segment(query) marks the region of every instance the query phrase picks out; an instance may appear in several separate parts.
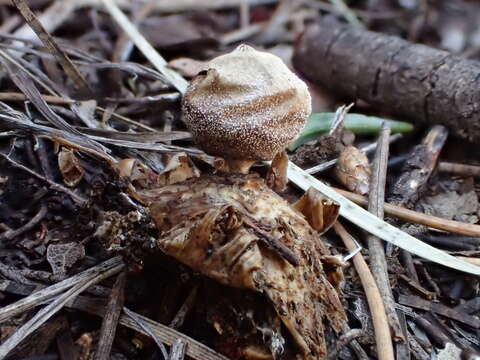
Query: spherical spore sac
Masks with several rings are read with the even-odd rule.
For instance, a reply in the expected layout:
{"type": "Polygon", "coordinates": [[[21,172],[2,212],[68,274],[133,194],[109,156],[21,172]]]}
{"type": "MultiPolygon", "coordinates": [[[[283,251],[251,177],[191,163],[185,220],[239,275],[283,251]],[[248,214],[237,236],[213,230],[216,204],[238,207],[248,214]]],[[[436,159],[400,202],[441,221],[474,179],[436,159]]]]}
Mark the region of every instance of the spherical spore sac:
{"type": "Polygon", "coordinates": [[[278,153],[282,151],[298,136],[311,112],[311,98],[305,83],[300,79],[276,56],[266,52],[258,51],[247,45],[241,45],[232,52],[215,58],[209,62],[206,69],[194,78],[188,88],[183,100],[183,109],[186,124],[191,133],[196,144],[207,153],[228,159],[241,160],[270,160],[278,153]]]}

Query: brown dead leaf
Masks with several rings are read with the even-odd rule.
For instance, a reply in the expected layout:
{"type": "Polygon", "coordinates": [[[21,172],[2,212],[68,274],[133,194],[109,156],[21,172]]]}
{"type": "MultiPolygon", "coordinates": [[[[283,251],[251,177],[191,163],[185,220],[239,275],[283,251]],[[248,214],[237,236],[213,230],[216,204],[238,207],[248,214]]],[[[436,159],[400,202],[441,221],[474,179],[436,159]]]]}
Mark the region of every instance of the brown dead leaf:
{"type": "Polygon", "coordinates": [[[184,181],[190,178],[194,177],[198,177],[200,174],[198,170],[189,162],[188,157],[185,153],[176,153],[169,159],[165,168],[163,172],[158,175],[156,183],[161,186],[166,185],[174,184],[178,182],[184,181]]]}
{"type": "Polygon", "coordinates": [[[254,290],[267,295],[280,318],[301,350],[305,359],[324,359],[326,350],[323,330],[326,322],[337,331],[341,330],[345,321],[345,314],[337,292],[327,280],[320,259],[322,255],[327,255],[328,251],[316,233],[302,216],[280,197],[268,188],[258,176],[229,175],[225,176],[205,176],[162,188],[143,192],[143,199],[151,203],[150,210],[160,234],[157,244],[163,251],[196,270],[226,285],[254,290]],[[291,255],[297,260],[297,267],[286,259],[291,255]]]}
{"type": "Polygon", "coordinates": [[[338,180],[348,189],[356,193],[364,195],[369,191],[369,185],[371,170],[367,156],[357,148],[353,146],[347,146],[341,153],[335,168],[335,174],[338,180]]]}
{"type": "Polygon", "coordinates": [[[184,57],[182,57],[170,61],[168,64],[168,67],[178,72],[183,76],[187,78],[192,78],[196,76],[196,75],[207,67],[207,62],[184,57]]]}
{"type": "Polygon", "coordinates": [[[304,215],[311,226],[321,234],[327,231],[334,224],[338,217],[339,213],[339,204],[327,198],[317,190],[311,187],[299,200],[292,205],[293,208],[304,215]]]}
{"type": "Polygon", "coordinates": [[[58,163],[59,169],[62,175],[64,182],[67,186],[72,187],[76,186],[83,178],[85,172],[83,168],[74,154],[73,150],[62,147],[62,149],[58,155],[58,163]]]}
{"type": "Polygon", "coordinates": [[[154,188],[159,186],[168,185],[187,180],[192,177],[199,177],[199,170],[189,163],[188,156],[184,153],[177,153],[168,157],[164,170],[159,174],[157,174],[139,160],[130,158],[120,160],[117,165],[121,177],[125,177],[129,179],[135,187],[142,189],[147,189],[154,188]]]}

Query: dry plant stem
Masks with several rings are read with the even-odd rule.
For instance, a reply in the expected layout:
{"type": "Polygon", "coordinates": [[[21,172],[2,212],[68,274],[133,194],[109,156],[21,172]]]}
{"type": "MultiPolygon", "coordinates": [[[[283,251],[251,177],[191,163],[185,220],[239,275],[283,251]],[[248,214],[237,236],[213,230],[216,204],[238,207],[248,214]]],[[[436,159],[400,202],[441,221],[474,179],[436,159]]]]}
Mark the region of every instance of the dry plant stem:
{"type": "Polygon", "coordinates": [[[439,162],[437,167],[438,171],[450,173],[455,175],[464,176],[469,176],[480,177],[480,166],[469,165],[457,163],[445,162],[439,162]]]}
{"type": "Polygon", "coordinates": [[[308,174],[293,163],[289,162],[288,173],[288,179],[306,192],[311,186],[324,195],[337,202],[340,206],[340,215],[344,217],[366,231],[392,244],[433,262],[458,270],[476,275],[480,275],[480,268],[456,258],[443,251],[428,245],[410,235],[383,221],[363,209],[317,179],[308,174]]]}
{"type": "Polygon", "coordinates": [[[0,323],[1,323],[12,317],[16,316],[27,311],[36,306],[50,299],[60,293],[65,291],[70,288],[100,273],[103,273],[122,264],[122,260],[119,256],[108,260],[102,263],[82,272],[60,282],[38,291],[16,302],[6,306],[0,309],[0,323]]]}
{"type": "Polygon", "coordinates": [[[182,305],[175,316],[170,323],[169,326],[174,329],[178,329],[182,327],[183,324],[186,317],[192,309],[195,302],[198,290],[198,285],[196,285],[190,292],[187,298],[182,305]]]}
{"type": "Polygon", "coordinates": [[[170,83],[181,93],[185,93],[188,85],[187,81],[177,73],[167,67],[167,63],[129,20],[112,0],[102,0],[107,10],[117,23],[125,32],[158,71],[165,76],[170,83]]]}
{"type": "Polygon", "coordinates": [[[414,295],[400,295],[398,300],[400,304],[407,306],[439,314],[445,317],[452,319],[470,326],[476,329],[480,329],[480,320],[478,317],[458,311],[453,308],[449,307],[438,302],[434,302],[426,300],[414,295]]]}
{"type": "Polygon", "coordinates": [[[0,360],[5,358],[11,350],[15,348],[20,342],[44,323],[62,308],[67,302],[75,297],[89,287],[121,271],[124,265],[120,264],[96,275],[92,275],[74,286],[61,295],[55,300],[41,310],[32,318],[23,325],[0,346],[0,360]]]}
{"type": "Polygon", "coordinates": [[[82,89],[87,94],[92,94],[91,90],[86,80],[64,51],[62,51],[53,38],[45,29],[24,0],[12,0],[13,4],[14,4],[31,27],[47,48],[55,57],[64,70],[67,75],[73,82],[78,89],[82,89]]]}
{"type": "MultiPolygon", "coordinates": [[[[134,45],[129,38],[127,34],[122,33],[117,40],[115,44],[115,47],[112,58],[112,61],[116,62],[125,61],[129,58],[134,45]]],[[[143,20],[149,15],[154,8],[156,0],[149,0],[142,5],[133,15],[135,25],[139,24],[143,20]]]]}
{"type": "MultiPolygon", "coordinates": [[[[0,93],[0,101],[25,101],[29,99],[22,93],[16,92],[15,92],[4,92],[0,93]]],[[[76,102],[73,100],[64,98],[56,96],[50,95],[41,95],[42,98],[48,103],[62,105],[68,105],[73,104],[76,102]]]]}
{"type": "MultiPolygon", "coordinates": [[[[360,252],[353,257],[353,263],[362,283],[362,285],[365,291],[371,314],[375,335],[378,358],[381,360],[395,360],[394,353],[390,330],[383,302],[378,288],[368,266],[360,252]]],[[[334,226],[335,231],[342,239],[349,252],[355,250],[357,246],[351,236],[338,221],[334,226]]]]}
{"type": "Polygon", "coordinates": [[[37,77],[30,71],[26,67],[26,61],[24,64],[25,66],[21,65],[22,59],[18,59],[18,61],[8,53],[6,51],[0,50],[0,56],[9,61],[30,76],[36,83],[40,85],[48,92],[52,95],[57,95],[57,93],[54,89],[54,83],[49,79],[50,83],[48,86],[44,80],[37,77]]]}
{"type": "Polygon", "coordinates": [[[168,359],[169,357],[166,349],[165,346],[157,336],[152,330],[149,325],[145,324],[143,320],[139,318],[136,314],[128,309],[129,308],[124,307],[123,311],[133,320],[134,320],[136,324],[140,326],[143,331],[145,332],[153,339],[160,349],[164,358],[164,359],[168,359]]]}
{"type": "MultiPolygon", "coordinates": [[[[385,307],[389,323],[396,341],[401,340],[405,342],[405,337],[402,331],[395,307],[395,302],[393,298],[391,287],[388,276],[388,271],[383,242],[374,235],[368,235],[367,238],[369,253],[369,264],[374,277],[382,297],[385,307]]],[[[390,128],[384,122],[377,142],[378,144],[372,168],[372,174],[370,180],[370,188],[368,202],[368,211],[380,219],[384,219],[384,207],[385,189],[389,147],[390,128]]]]}
{"type": "MultiPolygon", "coordinates": [[[[385,213],[389,215],[400,219],[406,221],[423,225],[437,229],[463,235],[469,236],[480,237],[480,225],[470,224],[429,215],[418,212],[399,206],[385,203],[385,213]]],[[[331,188],[348,199],[357,204],[366,207],[368,203],[368,201],[366,197],[338,188],[331,188]]]]}
{"type": "MultiPolygon", "coordinates": [[[[112,113],[111,116],[115,119],[122,122],[126,123],[151,132],[159,132],[155,129],[143,124],[116,113],[112,113]]],[[[46,102],[52,104],[65,105],[69,105],[77,103],[75,100],[53,95],[41,95],[41,98],[46,102]]],[[[0,94],[0,101],[24,101],[29,100],[25,94],[17,92],[4,92],[0,94]]],[[[96,110],[103,113],[107,110],[97,105],[96,110]]]]}
{"type": "Polygon", "coordinates": [[[183,360],[185,357],[186,343],[180,339],[179,339],[172,345],[168,360],[183,360]]]}
{"type": "Polygon", "coordinates": [[[112,289],[106,310],[106,313],[103,319],[99,337],[100,337],[97,350],[94,359],[97,360],[101,360],[110,358],[111,350],[115,336],[117,326],[123,306],[125,294],[124,293],[126,278],[126,273],[122,272],[118,276],[112,289]]]}

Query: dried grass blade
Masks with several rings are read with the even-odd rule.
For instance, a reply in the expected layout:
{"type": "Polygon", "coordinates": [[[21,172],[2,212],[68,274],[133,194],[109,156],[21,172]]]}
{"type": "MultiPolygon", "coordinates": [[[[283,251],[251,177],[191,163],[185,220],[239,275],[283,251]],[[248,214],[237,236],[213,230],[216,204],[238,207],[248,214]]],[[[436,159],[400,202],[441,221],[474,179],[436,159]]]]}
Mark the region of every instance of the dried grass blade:
{"type": "Polygon", "coordinates": [[[64,70],[68,77],[72,79],[73,82],[78,89],[82,89],[86,93],[91,94],[92,92],[87,82],[83,76],[72,62],[66,53],[62,51],[51,35],[49,34],[24,0],[12,0],[13,4],[17,7],[21,14],[43,43],[47,48],[55,57],[64,70]]]}
{"type": "Polygon", "coordinates": [[[123,263],[95,275],[91,275],[61,295],[55,300],[37,313],[37,314],[24,324],[0,346],[0,360],[5,358],[11,350],[12,350],[24,339],[43,324],[63,307],[67,302],[75,297],[89,287],[119,272],[124,267],[123,263]]]}
{"type": "MultiPolygon", "coordinates": [[[[371,271],[361,253],[357,253],[353,258],[355,268],[361,280],[362,285],[364,289],[369,306],[374,330],[378,356],[380,360],[395,360],[391,335],[387,316],[380,292],[371,271]]],[[[353,251],[356,247],[354,239],[338,220],[334,225],[335,232],[340,236],[349,251],[353,251]]]]}
{"type": "Polygon", "coordinates": [[[124,306],[123,311],[141,327],[143,331],[147,333],[155,342],[160,349],[164,358],[168,360],[168,353],[165,346],[162,341],[158,337],[150,328],[147,324],[146,324],[139,318],[138,318],[136,314],[124,306]]]}
{"type": "Polygon", "coordinates": [[[106,9],[118,24],[130,38],[157,70],[166,77],[171,84],[181,93],[185,93],[188,83],[184,78],[174,71],[166,67],[167,63],[145,38],[112,0],[102,0],[103,3],[106,9]]]}
{"type": "Polygon", "coordinates": [[[90,139],[88,137],[81,133],[59,116],[51,109],[44,99],[32,80],[29,78],[23,70],[13,65],[8,59],[3,56],[3,51],[0,50],[0,59],[9,73],[11,79],[15,84],[35,106],[42,115],[50,122],[58,128],[74,135],[84,138],[87,147],[100,152],[108,154],[111,151],[97,142],[90,139]]]}
{"type": "Polygon", "coordinates": [[[0,323],[1,323],[12,317],[24,312],[40,304],[62,292],[80,283],[83,283],[85,280],[97,275],[97,274],[105,272],[122,264],[122,260],[120,256],[117,256],[89,269],[82,272],[60,282],[38,291],[18,301],[0,309],[0,323]]]}
{"type": "MultiPolygon", "coordinates": [[[[177,339],[181,339],[187,343],[186,354],[192,358],[198,360],[228,360],[228,358],[218,353],[199,342],[173,329],[147,318],[136,313],[132,313],[151,329],[162,341],[168,345],[174,344],[177,339]]],[[[122,315],[119,322],[123,325],[148,335],[136,322],[126,315],[122,315]]]]}
{"type": "Polygon", "coordinates": [[[480,275],[480,267],[471,264],[454,257],[415,238],[409,235],[395,227],[383,221],[341,195],[291,162],[289,162],[288,177],[292,182],[306,192],[311,186],[340,204],[340,215],[366,231],[394,245],[428,260],[457,270],[476,275],[480,275]]]}

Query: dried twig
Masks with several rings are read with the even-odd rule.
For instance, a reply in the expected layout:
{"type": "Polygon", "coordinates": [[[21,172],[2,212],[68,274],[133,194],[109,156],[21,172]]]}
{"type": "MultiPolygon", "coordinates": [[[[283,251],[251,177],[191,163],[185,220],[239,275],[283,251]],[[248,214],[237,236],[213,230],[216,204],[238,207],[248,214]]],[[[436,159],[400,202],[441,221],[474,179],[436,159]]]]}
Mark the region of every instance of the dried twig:
{"type": "Polygon", "coordinates": [[[452,319],[471,326],[476,329],[480,328],[480,320],[477,316],[473,316],[456,310],[448,307],[440,303],[429,301],[413,295],[408,296],[404,295],[399,295],[399,303],[403,305],[420,309],[433,312],[452,319]]]}
{"type": "Polygon", "coordinates": [[[41,221],[42,221],[46,214],[48,209],[47,206],[42,204],[40,207],[40,209],[35,216],[30,219],[27,223],[20,227],[14,230],[8,230],[0,234],[0,241],[5,240],[11,240],[20,235],[30,230],[36,226],[41,221]]]}
{"type": "Polygon", "coordinates": [[[65,193],[73,199],[77,203],[82,206],[86,204],[88,200],[77,194],[71,190],[67,188],[62,185],[58,184],[51,180],[39,174],[27,167],[19,163],[12,159],[7,155],[0,152],[0,156],[10,163],[14,167],[22,170],[27,172],[31,175],[45,182],[49,185],[52,190],[65,193]]]}
{"type": "Polygon", "coordinates": [[[111,348],[114,340],[119,317],[120,317],[124,301],[124,291],[126,279],[126,273],[123,272],[119,274],[111,292],[105,315],[102,322],[102,326],[100,332],[98,347],[94,359],[99,360],[108,359],[110,356],[111,348]]]}
{"type": "MultiPolygon", "coordinates": [[[[469,236],[480,237],[480,225],[466,223],[442,218],[417,212],[403,207],[385,203],[385,211],[388,215],[396,217],[402,220],[427,226],[440,230],[447,231],[453,233],[469,236]]],[[[367,206],[368,200],[364,196],[340,189],[336,188],[332,188],[337,192],[353,202],[362,206],[367,206]]]]}
{"type": "Polygon", "coordinates": [[[198,285],[192,289],[187,297],[187,298],[182,305],[175,316],[170,323],[169,326],[174,329],[178,329],[182,326],[185,319],[188,314],[192,308],[195,302],[197,293],[198,291],[198,285]]]}
{"type": "Polygon", "coordinates": [[[456,163],[446,162],[439,162],[437,168],[439,172],[445,172],[461,176],[469,176],[480,177],[480,166],[469,165],[456,163]]]}
{"type": "MultiPolygon", "coordinates": [[[[380,239],[373,235],[369,235],[367,239],[369,251],[369,264],[374,277],[380,292],[386,309],[387,317],[395,339],[405,341],[405,337],[401,329],[398,317],[396,313],[395,304],[388,276],[388,272],[383,243],[380,239]]],[[[372,174],[370,180],[370,188],[368,200],[368,211],[380,219],[384,218],[384,206],[385,190],[389,145],[390,128],[384,123],[377,142],[378,144],[372,168],[372,174]]]]}
{"type": "MultiPolygon", "coordinates": [[[[378,358],[382,360],[393,360],[395,359],[388,321],[382,299],[380,293],[373,277],[361,253],[357,253],[353,258],[354,265],[360,278],[365,291],[371,314],[374,327],[378,358]]],[[[337,233],[342,239],[349,252],[355,250],[357,246],[351,236],[341,224],[338,221],[334,226],[334,228],[337,233]]]]}

